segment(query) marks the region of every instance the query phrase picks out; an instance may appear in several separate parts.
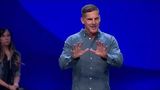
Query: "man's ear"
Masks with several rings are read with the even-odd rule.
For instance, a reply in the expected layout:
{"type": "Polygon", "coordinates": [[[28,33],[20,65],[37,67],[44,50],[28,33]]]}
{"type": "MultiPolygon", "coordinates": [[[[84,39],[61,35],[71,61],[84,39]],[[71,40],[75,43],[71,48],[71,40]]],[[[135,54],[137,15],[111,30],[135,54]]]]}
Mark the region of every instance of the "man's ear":
{"type": "Polygon", "coordinates": [[[81,23],[84,24],[84,20],[82,16],[81,19],[81,23]]]}

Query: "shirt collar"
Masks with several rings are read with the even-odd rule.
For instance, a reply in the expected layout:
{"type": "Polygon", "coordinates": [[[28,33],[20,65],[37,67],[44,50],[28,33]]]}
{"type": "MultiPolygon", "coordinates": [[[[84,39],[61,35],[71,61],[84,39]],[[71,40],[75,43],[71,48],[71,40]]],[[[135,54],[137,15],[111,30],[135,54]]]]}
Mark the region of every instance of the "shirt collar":
{"type": "MultiPolygon", "coordinates": [[[[87,32],[86,34],[85,29],[82,28],[80,32],[80,34],[84,37],[88,37],[87,32]]],[[[100,35],[101,32],[99,28],[96,36],[97,37],[98,37],[99,39],[100,35]]]]}

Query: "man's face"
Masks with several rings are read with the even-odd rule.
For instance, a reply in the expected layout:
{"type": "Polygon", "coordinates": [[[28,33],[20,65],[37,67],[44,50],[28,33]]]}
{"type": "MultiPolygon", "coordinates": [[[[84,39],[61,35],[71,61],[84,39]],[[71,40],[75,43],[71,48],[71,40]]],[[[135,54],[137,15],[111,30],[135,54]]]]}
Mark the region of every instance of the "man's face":
{"type": "Polygon", "coordinates": [[[81,22],[85,25],[85,29],[86,29],[88,33],[92,34],[96,34],[98,30],[100,22],[100,18],[99,13],[98,11],[94,11],[90,12],[87,12],[83,17],[82,15],[81,22]]]}

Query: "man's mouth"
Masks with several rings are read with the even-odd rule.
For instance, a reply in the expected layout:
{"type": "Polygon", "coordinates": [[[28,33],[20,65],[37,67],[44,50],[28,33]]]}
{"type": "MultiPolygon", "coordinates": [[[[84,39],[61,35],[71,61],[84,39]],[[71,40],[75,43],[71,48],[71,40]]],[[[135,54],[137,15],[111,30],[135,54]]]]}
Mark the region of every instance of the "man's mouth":
{"type": "Polygon", "coordinates": [[[94,30],[97,29],[97,26],[95,25],[90,27],[94,30]]]}

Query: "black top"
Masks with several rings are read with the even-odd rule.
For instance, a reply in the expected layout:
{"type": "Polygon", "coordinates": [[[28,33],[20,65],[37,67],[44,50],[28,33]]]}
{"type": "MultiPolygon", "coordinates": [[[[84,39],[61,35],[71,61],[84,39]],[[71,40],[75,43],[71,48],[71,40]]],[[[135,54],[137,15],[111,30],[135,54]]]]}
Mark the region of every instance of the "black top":
{"type": "MultiPolygon", "coordinates": [[[[2,66],[1,70],[2,68],[2,70],[1,74],[2,72],[1,76],[2,74],[1,79],[8,84],[13,85],[14,81],[14,76],[15,78],[16,72],[20,69],[16,66],[16,62],[15,59],[16,55],[14,54],[11,59],[12,60],[7,60],[7,56],[5,56],[4,60],[1,62],[2,66]]],[[[10,90],[2,86],[0,86],[0,90],[10,90]]]]}

